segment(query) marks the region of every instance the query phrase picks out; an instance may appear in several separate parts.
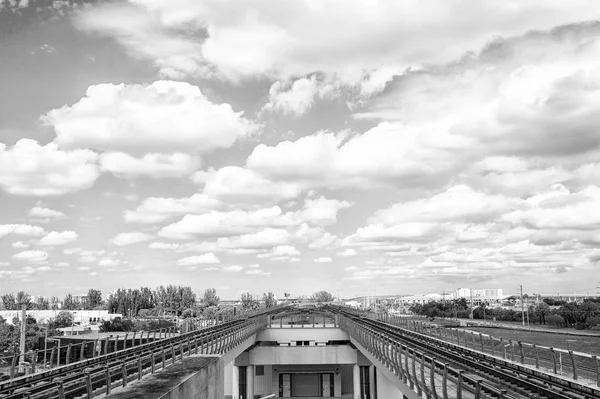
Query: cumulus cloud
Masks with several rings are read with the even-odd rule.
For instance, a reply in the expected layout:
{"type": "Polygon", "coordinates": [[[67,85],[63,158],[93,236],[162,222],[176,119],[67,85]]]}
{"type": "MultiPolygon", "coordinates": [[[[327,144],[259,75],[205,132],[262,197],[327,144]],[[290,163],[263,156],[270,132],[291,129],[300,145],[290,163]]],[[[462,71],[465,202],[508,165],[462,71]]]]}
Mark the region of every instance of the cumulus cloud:
{"type": "MultiPolygon", "coordinates": [[[[78,26],[85,31],[115,37],[132,56],[153,61],[163,75],[174,76],[190,75],[197,76],[217,75],[235,81],[245,77],[266,76],[285,79],[295,76],[306,76],[319,70],[344,82],[354,83],[364,80],[367,73],[389,75],[388,70],[454,60],[458,55],[479,47],[497,35],[514,35],[531,28],[543,29],[573,21],[590,18],[589,10],[594,8],[594,1],[568,2],[557,0],[534,3],[505,4],[492,1],[483,1],[467,6],[457,0],[447,1],[442,4],[433,0],[411,3],[398,3],[381,0],[365,3],[361,1],[334,1],[321,3],[301,1],[288,2],[283,6],[275,0],[266,0],[249,3],[239,0],[224,5],[217,2],[200,3],[190,0],[179,0],[175,6],[172,1],[136,0],[129,3],[135,5],[110,4],[88,10],[78,15],[78,26]],[[468,14],[479,18],[456,18],[468,14]]],[[[386,79],[372,78],[376,82],[386,79]]]]}
{"type": "Polygon", "coordinates": [[[140,158],[121,152],[111,152],[100,155],[100,166],[103,171],[111,172],[118,177],[131,179],[140,177],[159,178],[181,178],[191,175],[200,165],[200,160],[196,157],[182,153],[164,154],[156,153],[146,154],[140,158]]]}
{"type": "Polygon", "coordinates": [[[45,219],[56,219],[64,217],[66,215],[62,212],[58,211],[47,208],[36,206],[31,209],[28,214],[29,217],[45,219]]]}
{"type": "Polygon", "coordinates": [[[45,234],[44,229],[38,226],[34,226],[25,224],[0,224],[0,238],[12,234],[22,236],[30,236],[35,237],[40,236],[45,234]]]}
{"type": "Polygon", "coordinates": [[[454,172],[460,169],[468,159],[460,157],[461,153],[456,149],[465,148],[468,138],[452,137],[448,134],[434,129],[415,128],[398,123],[390,123],[384,122],[362,134],[348,138],[348,134],[319,133],[301,138],[293,142],[286,141],[273,146],[262,144],[257,146],[247,160],[247,167],[273,179],[296,182],[309,187],[350,187],[370,189],[378,185],[401,181],[406,185],[424,185],[430,182],[444,182],[454,172]]]}
{"type": "Polygon", "coordinates": [[[195,194],[190,197],[178,198],[152,197],[145,199],[134,211],[124,211],[124,218],[127,222],[148,223],[158,223],[177,215],[209,212],[211,210],[217,210],[223,207],[222,202],[215,198],[202,194],[195,194]]]}
{"type": "Polygon", "coordinates": [[[64,245],[70,243],[74,241],[78,238],[78,234],[73,231],[66,231],[60,232],[52,231],[38,241],[36,245],[45,246],[55,246],[64,245]]]}
{"type": "MultiPolygon", "coordinates": [[[[42,117],[43,121],[54,128],[56,135],[55,142],[63,148],[91,148],[102,151],[124,152],[128,154],[161,154],[174,152],[193,153],[206,153],[218,148],[228,148],[239,138],[246,136],[251,132],[251,123],[236,112],[227,104],[214,104],[205,98],[199,88],[188,83],[171,81],[158,81],[148,85],[101,84],[90,86],[86,92],[86,96],[71,106],[67,105],[49,112],[42,117]]],[[[109,168],[127,170],[139,173],[140,164],[150,164],[159,169],[161,163],[170,162],[173,169],[181,168],[182,155],[174,155],[170,157],[149,155],[139,160],[121,155],[108,155],[104,160],[104,165],[109,168]]],[[[162,172],[170,168],[163,165],[162,172]]]]}
{"type": "Polygon", "coordinates": [[[111,241],[112,244],[120,246],[124,246],[143,242],[148,241],[154,238],[154,236],[149,234],[138,232],[129,232],[127,233],[121,233],[112,238],[111,241]]]}
{"type": "Polygon", "coordinates": [[[98,155],[92,151],[85,149],[70,151],[62,151],[57,145],[52,143],[42,146],[34,140],[26,139],[21,139],[11,148],[7,148],[5,144],[0,143],[0,185],[6,192],[16,195],[41,196],[54,196],[82,190],[91,187],[99,176],[98,168],[96,163],[98,155]]]}
{"type": "Polygon", "coordinates": [[[236,273],[241,271],[244,269],[243,266],[239,265],[229,265],[231,266],[226,266],[222,267],[222,270],[228,272],[236,273]]]}
{"type": "Polygon", "coordinates": [[[148,245],[148,247],[152,249],[176,249],[181,246],[179,245],[181,244],[174,243],[154,242],[148,245]]]}
{"type": "Polygon", "coordinates": [[[13,259],[25,261],[31,263],[39,263],[47,261],[50,257],[48,253],[44,251],[36,250],[27,250],[13,255],[13,259]]]}
{"type": "Polygon", "coordinates": [[[261,204],[276,203],[283,200],[288,200],[297,197],[300,193],[301,189],[297,184],[282,182],[273,182],[250,170],[235,166],[227,166],[217,170],[212,169],[207,172],[201,171],[194,174],[193,181],[199,184],[205,184],[202,193],[208,196],[230,203],[236,203],[256,205],[261,204]]]}
{"type": "Polygon", "coordinates": [[[345,201],[331,200],[322,197],[315,200],[306,200],[303,208],[296,211],[285,212],[278,206],[245,211],[237,210],[224,212],[218,211],[212,211],[198,215],[187,214],[179,221],[163,227],[159,232],[158,236],[176,239],[187,239],[197,236],[234,236],[255,233],[264,228],[285,228],[302,225],[303,223],[322,224],[329,224],[335,222],[339,210],[347,207],[351,204],[345,201]]]}
{"type": "Polygon", "coordinates": [[[318,81],[316,74],[312,76],[298,79],[288,84],[278,81],[273,83],[269,91],[269,102],[263,106],[262,111],[275,111],[296,116],[300,116],[306,113],[313,105],[316,98],[323,98],[333,91],[334,87],[330,84],[326,84],[318,81]]]}
{"type": "Polygon", "coordinates": [[[290,262],[298,262],[301,260],[298,256],[302,255],[299,250],[293,246],[287,245],[284,245],[275,247],[270,251],[266,253],[258,254],[256,258],[263,259],[268,259],[273,261],[290,262]]]}
{"type": "Polygon", "coordinates": [[[329,257],[321,257],[314,259],[315,264],[316,263],[329,263],[333,262],[333,259],[329,257]]]}
{"type": "Polygon", "coordinates": [[[213,253],[208,253],[206,254],[186,257],[178,260],[176,263],[177,266],[194,266],[202,264],[215,264],[220,263],[219,258],[213,253]]]}

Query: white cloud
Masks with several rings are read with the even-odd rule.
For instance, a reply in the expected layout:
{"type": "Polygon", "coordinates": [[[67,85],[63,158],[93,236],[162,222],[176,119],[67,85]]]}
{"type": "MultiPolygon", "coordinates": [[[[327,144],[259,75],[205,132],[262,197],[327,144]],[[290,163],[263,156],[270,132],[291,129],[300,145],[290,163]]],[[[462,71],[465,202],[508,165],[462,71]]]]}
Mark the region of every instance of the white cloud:
{"type": "Polygon", "coordinates": [[[228,266],[222,267],[222,270],[228,272],[236,273],[241,271],[244,269],[243,266],[237,265],[230,265],[232,266],[228,266]]]}
{"type": "Polygon", "coordinates": [[[179,245],[181,244],[174,243],[154,242],[150,243],[148,247],[152,249],[176,249],[181,246],[179,245]]]}
{"type": "Polygon", "coordinates": [[[131,232],[127,233],[121,233],[112,238],[111,241],[114,245],[123,246],[139,243],[150,240],[154,238],[154,236],[149,234],[138,232],[131,232]]]}
{"type": "Polygon", "coordinates": [[[146,199],[133,211],[124,211],[124,218],[127,222],[148,223],[156,223],[164,221],[176,215],[192,213],[203,213],[222,208],[223,204],[218,200],[207,196],[203,194],[195,194],[190,197],[178,198],[150,197],[146,199]]]}
{"type": "Polygon", "coordinates": [[[228,249],[243,248],[256,248],[260,249],[265,248],[271,248],[280,245],[284,245],[290,242],[292,237],[288,231],[284,229],[267,228],[254,233],[231,237],[222,237],[217,240],[219,247],[228,249]]]}
{"type": "Polygon", "coordinates": [[[269,91],[269,102],[263,107],[263,111],[277,111],[286,114],[291,114],[296,116],[300,116],[306,113],[313,105],[315,98],[325,96],[333,90],[332,86],[318,81],[316,74],[312,76],[298,79],[288,84],[278,81],[273,83],[269,91]]]}
{"type": "Polygon", "coordinates": [[[338,252],[337,254],[338,256],[347,257],[355,256],[357,255],[357,251],[353,249],[349,248],[348,248],[341,252],[338,252]]]}
{"type": "Polygon", "coordinates": [[[111,172],[118,177],[123,178],[136,178],[140,177],[161,178],[181,178],[191,175],[200,165],[200,160],[196,157],[184,153],[162,154],[157,153],[147,154],[140,158],[121,152],[111,152],[100,155],[100,164],[103,171],[111,172]]]}
{"type": "Polygon", "coordinates": [[[99,261],[98,265],[100,266],[107,267],[117,266],[121,263],[120,262],[119,260],[111,259],[103,259],[99,261]]]}
{"type": "Polygon", "coordinates": [[[13,259],[26,261],[32,263],[39,263],[47,261],[50,257],[48,253],[44,251],[36,250],[30,250],[24,251],[13,255],[13,259]]]}
{"type": "Polygon", "coordinates": [[[306,199],[304,208],[301,212],[300,216],[305,221],[321,225],[335,224],[337,221],[337,215],[340,210],[350,207],[352,204],[347,201],[343,201],[332,199],[327,199],[322,196],[320,198],[314,199],[306,199]]]}
{"type": "MultiPolygon", "coordinates": [[[[218,148],[228,148],[239,138],[248,135],[251,129],[251,124],[227,104],[214,104],[207,100],[198,87],[184,82],[166,81],[157,81],[150,85],[99,84],[88,88],[85,97],[75,104],[50,111],[42,118],[46,123],[53,126],[56,133],[55,142],[65,148],[92,148],[97,150],[124,152],[130,154],[163,153],[175,152],[206,153],[218,148]]],[[[139,171],[139,162],[120,156],[118,162],[129,162],[125,169],[139,171]]],[[[153,154],[141,161],[157,166],[158,158],[153,154]]],[[[107,163],[115,162],[115,156],[108,156],[107,163]]],[[[171,162],[176,158],[170,158],[171,162]]]]}
{"type": "Polygon", "coordinates": [[[53,246],[64,245],[70,243],[74,241],[78,238],[78,234],[73,231],[66,231],[60,232],[52,231],[38,241],[36,245],[47,246],[53,246]]]}
{"type": "Polygon", "coordinates": [[[47,196],[60,195],[85,189],[91,187],[99,176],[97,165],[97,154],[87,149],[68,151],[60,150],[56,144],[51,143],[41,147],[36,141],[28,139],[20,139],[12,148],[8,149],[5,144],[0,143],[0,185],[6,192],[16,195],[47,196]]]}
{"type": "Polygon", "coordinates": [[[0,238],[11,234],[23,236],[40,236],[46,233],[44,229],[38,226],[35,226],[23,224],[0,224],[0,238]]]}
{"type": "Polygon", "coordinates": [[[297,223],[293,213],[288,213],[284,214],[278,206],[262,209],[252,211],[243,211],[239,210],[228,212],[221,212],[213,211],[200,215],[186,215],[178,222],[166,226],[159,231],[158,235],[164,237],[176,239],[187,239],[196,235],[205,236],[232,236],[250,233],[260,228],[292,225],[297,223]]]}
{"type": "Polygon", "coordinates": [[[301,259],[297,257],[301,255],[300,251],[293,246],[287,245],[282,245],[274,248],[269,252],[257,255],[257,258],[262,259],[268,259],[273,261],[292,262],[297,262],[301,259]]]}
{"type": "Polygon", "coordinates": [[[178,260],[176,263],[177,266],[194,266],[202,264],[215,264],[220,263],[219,258],[213,253],[208,253],[206,254],[186,257],[178,260]]]}
{"type": "Polygon", "coordinates": [[[316,263],[329,263],[333,262],[332,258],[328,257],[321,257],[314,259],[315,264],[316,263]]]}
{"type": "Polygon", "coordinates": [[[29,217],[38,218],[51,219],[55,219],[62,218],[66,215],[62,212],[42,207],[40,207],[36,206],[31,209],[28,214],[29,217]]]}
{"type": "Polygon", "coordinates": [[[257,275],[268,276],[272,273],[268,272],[266,272],[262,270],[258,269],[250,269],[246,271],[246,274],[251,275],[257,275]]]}
{"type": "Polygon", "coordinates": [[[15,248],[22,249],[29,248],[30,246],[30,244],[20,241],[16,241],[18,242],[15,242],[11,245],[15,248]]]}
{"type": "Polygon", "coordinates": [[[469,159],[461,159],[455,148],[465,148],[468,138],[452,137],[446,132],[436,130],[432,126],[427,129],[386,122],[380,124],[361,135],[354,136],[349,138],[346,132],[336,135],[329,133],[319,133],[301,138],[293,142],[286,141],[273,146],[262,144],[257,146],[247,160],[247,167],[273,179],[296,182],[308,187],[349,187],[367,189],[383,184],[423,185],[432,182],[445,181],[452,173],[457,171],[469,159]]]}
{"type": "MultiPolygon", "coordinates": [[[[361,82],[369,72],[385,70],[379,74],[387,75],[396,68],[451,61],[466,52],[482,46],[495,36],[517,34],[532,28],[545,29],[577,20],[587,20],[595,5],[593,1],[568,2],[564,0],[508,4],[487,0],[466,6],[458,0],[409,2],[371,1],[332,1],[328,2],[296,1],[283,5],[275,0],[266,0],[249,3],[242,0],[230,1],[226,6],[218,2],[200,3],[190,0],[169,1],[165,0],[134,0],[134,6],[118,4],[95,7],[78,15],[78,26],[87,31],[115,37],[134,57],[152,60],[163,75],[181,77],[185,75],[208,76],[212,73],[234,80],[246,77],[268,76],[286,79],[293,76],[305,76],[316,71],[322,71],[344,82],[361,82]],[[466,13],[478,18],[456,18],[466,13]]],[[[377,76],[370,79],[381,84],[386,79],[377,76]]],[[[377,83],[370,83],[365,91],[371,90],[377,83]]]]}
{"type": "Polygon", "coordinates": [[[194,174],[193,180],[199,184],[205,184],[202,193],[208,196],[213,197],[228,203],[242,203],[254,205],[276,203],[282,200],[287,200],[292,199],[298,196],[301,190],[299,186],[293,183],[279,182],[273,182],[250,170],[235,166],[227,166],[215,171],[212,169],[207,172],[201,171],[194,174]]]}

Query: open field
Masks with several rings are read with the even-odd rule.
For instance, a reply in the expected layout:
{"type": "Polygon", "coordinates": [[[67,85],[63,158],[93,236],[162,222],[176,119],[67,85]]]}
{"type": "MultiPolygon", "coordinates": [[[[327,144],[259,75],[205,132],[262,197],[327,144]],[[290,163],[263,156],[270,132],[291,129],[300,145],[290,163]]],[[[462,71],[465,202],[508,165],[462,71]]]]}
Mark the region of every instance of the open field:
{"type": "Polygon", "coordinates": [[[570,346],[570,350],[592,354],[600,355],[600,336],[596,337],[562,335],[542,332],[526,331],[497,328],[471,327],[467,327],[466,329],[479,332],[497,337],[501,337],[506,339],[519,340],[525,342],[567,350],[570,346]]]}

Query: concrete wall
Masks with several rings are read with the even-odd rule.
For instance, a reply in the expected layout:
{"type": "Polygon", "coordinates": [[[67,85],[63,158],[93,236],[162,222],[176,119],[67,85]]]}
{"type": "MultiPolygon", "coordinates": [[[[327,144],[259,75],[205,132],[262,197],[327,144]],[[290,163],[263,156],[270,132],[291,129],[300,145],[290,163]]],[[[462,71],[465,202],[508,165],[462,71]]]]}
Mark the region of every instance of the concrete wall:
{"type": "Polygon", "coordinates": [[[275,341],[279,342],[302,341],[320,341],[325,342],[333,340],[349,340],[349,335],[339,328],[314,328],[305,328],[283,329],[276,328],[266,329],[257,334],[257,341],[275,341]]]}
{"type": "Polygon", "coordinates": [[[216,356],[208,355],[193,355],[174,365],[145,377],[141,380],[131,383],[125,388],[117,389],[111,394],[104,397],[112,399],[190,399],[194,398],[203,399],[220,399],[224,397],[223,390],[223,374],[224,366],[216,356]]]}
{"type": "Polygon", "coordinates": [[[343,345],[341,346],[328,346],[276,347],[260,346],[256,347],[250,351],[250,356],[249,363],[256,365],[276,365],[295,364],[299,365],[310,364],[353,364],[357,363],[357,351],[349,346],[343,345]]]}
{"type": "Polygon", "coordinates": [[[403,399],[403,395],[401,391],[391,382],[388,379],[379,369],[376,370],[377,376],[377,392],[378,398],[393,399],[403,399]]]}

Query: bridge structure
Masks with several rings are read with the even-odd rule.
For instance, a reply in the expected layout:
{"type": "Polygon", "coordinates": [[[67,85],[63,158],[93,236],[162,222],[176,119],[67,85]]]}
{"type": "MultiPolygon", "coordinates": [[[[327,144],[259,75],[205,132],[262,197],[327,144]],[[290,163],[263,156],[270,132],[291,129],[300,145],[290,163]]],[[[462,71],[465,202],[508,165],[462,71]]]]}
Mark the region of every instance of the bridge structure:
{"type": "Polygon", "coordinates": [[[516,346],[478,334],[469,335],[454,329],[443,329],[435,325],[386,314],[370,313],[333,305],[319,306],[286,306],[268,309],[249,316],[211,326],[161,336],[132,347],[127,347],[73,362],[48,370],[38,368],[37,372],[0,382],[0,399],[39,398],[211,398],[251,399],[281,397],[313,398],[322,397],[364,399],[424,398],[429,399],[537,398],[560,399],[600,398],[600,375],[598,358],[569,352],[568,375],[557,369],[556,350],[550,348],[548,357],[537,347],[527,348],[519,342],[516,346]]]}

